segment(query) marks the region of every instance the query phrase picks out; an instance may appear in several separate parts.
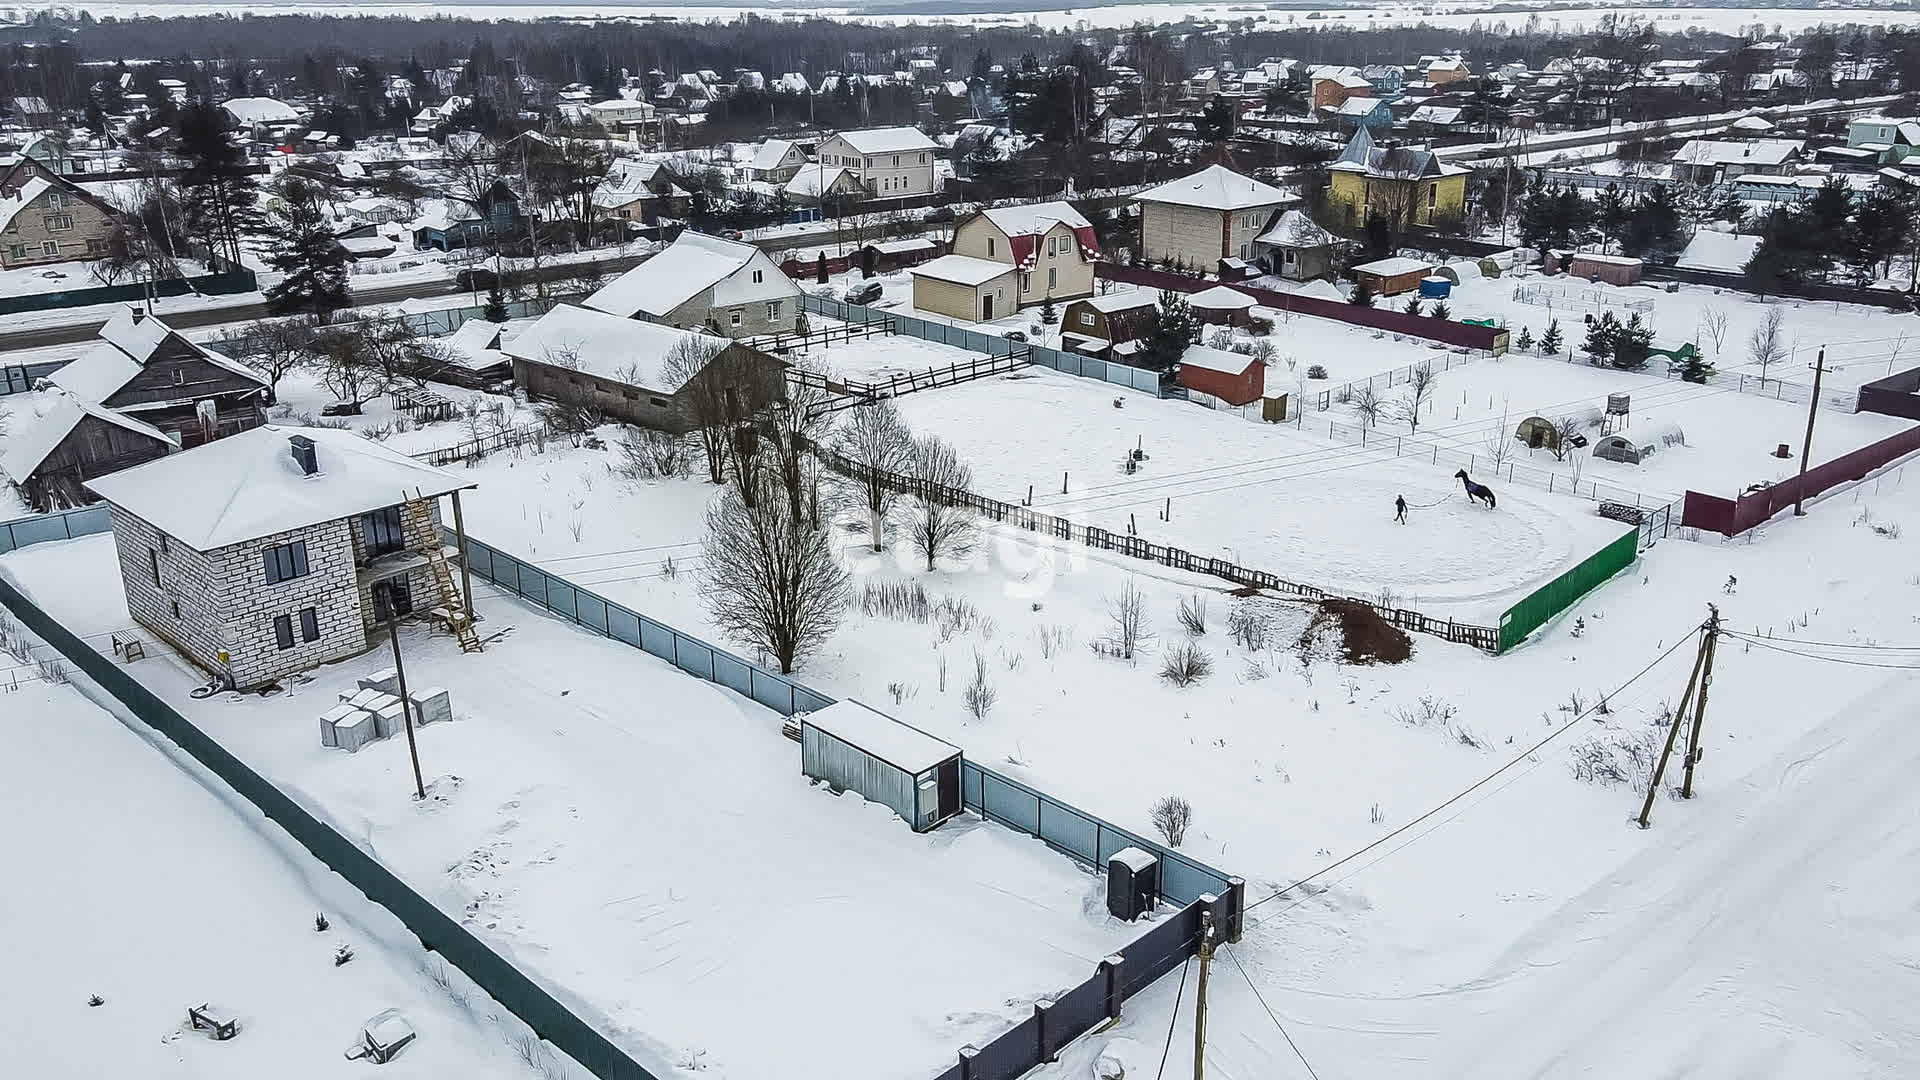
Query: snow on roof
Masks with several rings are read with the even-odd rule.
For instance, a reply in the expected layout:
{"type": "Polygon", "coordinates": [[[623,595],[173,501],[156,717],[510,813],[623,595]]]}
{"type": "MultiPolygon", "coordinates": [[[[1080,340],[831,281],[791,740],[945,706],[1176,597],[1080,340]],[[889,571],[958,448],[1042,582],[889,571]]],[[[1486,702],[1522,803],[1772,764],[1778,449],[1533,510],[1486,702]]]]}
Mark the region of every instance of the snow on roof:
{"type": "Polygon", "coordinates": [[[783,188],[789,194],[804,197],[819,197],[823,192],[832,191],[842,185],[842,178],[850,175],[846,168],[839,166],[802,167],[783,188]]]}
{"type": "Polygon", "coordinates": [[[937,246],[933,240],[923,237],[879,242],[868,245],[881,254],[904,254],[933,248],[937,246]]]}
{"type": "Polygon", "coordinates": [[[756,170],[767,171],[779,168],[789,153],[795,147],[791,141],[780,139],[768,139],[757,147],[750,167],[756,170]]]}
{"type": "Polygon", "coordinates": [[[1761,242],[1761,237],[1754,235],[1703,230],[1696,232],[1677,261],[1677,267],[1689,269],[1714,270],[1735,273],[1742,272],[1761,242]]]}
{"type": "Polygon", "coordinates": [[[1730,126],[1733,130],[1747,132],[1763,132],[1775,130],[1776,125],[1760,116],[1745,116],[1733,122],[1730,126]]]}
{"type": "Polygon", "coordinates": [[[177,448],[177,440],[158,429],[132,417],[76,398],[71,394],[59,392],[50,395],[36,421],[11,437],[4,455],[0,457],[0,470],[17,483],[25,483],[86,416],[91,416],[177,448]]]}
{"type": "Polygon", "coordinates": [[[1362,272],[1381,277],[1395,277],[1418,271],[1423,273],[1431,269],[1432,264],[1425,260],[1404,256],[1381,259],[1352,267],[1352,271],[1358,273],[1362,272]]]}
{"type": "Polygon", "coordinates": [[[1065,223],[1071,229],[1092,228],[1091,223],[1068,203],[1063,201],[987,209],[981,212],[1007,236],[1044,234],[1057,224],[1065,223]]]}
{"type": "Polygon", "coordinates": [[[891,127],[842,132],[838,135],[858,152],[864,154],[896,153],[937,149],[937,144],[915,127],[891,127]]]}
{"type": "Polygon", "coordinates": [[[532,326],[502,345],[509,355],[539,363],[571,368],[597,377],[667,393],[677,392],[685,381],[671,376],[666,371],[669,354],[684,342],[697,342],[716,352],[728,344],[726,340],[660,324],[641,321],[564,303],[548,311],[532,326]]]}
{"type": "MultiPolygon", "coordinates": [[[[132,309],[122,309],[97,332],[103,341],[45,378],[84,401],[100,402],[116,393],[136,376],[155,351],[173,332],[157,316],[145,315],[136,322],[132,309]]],[[[191,345],[201,358],[266,387],[268,381],[253,369],[204,346],[191,345]]]]}
{"type": "Polygon", "coordinates": [[[1235,310],[1249,308],[1255,305],[1256,301],[1252,296],[1223,285],[1217,285],[1192,295],[1188,299],[1191,306],[1213,310],[1235,310]]]}
{"type": "Polygon", "coordinates": [[[1245,177],[1219,165],[1212,165],[1196,174],[1143,191],[1134,196],[1135,200],[1220,210],[1236,210],[1284,205],[1301,201],[1298,196],[1249,177],[1245,177]]]}
{"type": "Polygon", "coordinates": [[[482,319],[469,319],[450,335],[439,339],[439,343],[449,362],[464,369],[480,371],[506,362],[507,356],[498,346],[505,324],[495,323],[482,319]]]}
{"type": "Polygon", "coordinates": [[[44,177],[36,176],[21,187],[15,196],[0,197],[0,231],[4,231],[11,227],[16,216],[49,188],[52,183],[44,177]]]}
{"type": "Polygon", "coordinates": [[[1324,280],[1316,280],[1303,285],[1295,291],[1297,295],[1331,301],[1345,302],[1348,298],[1338,285],[1324,280]]]}
{"type": "Polygon", "coordinates": [[[1016,268],[1010,264],[956,254],[951,254],[914,266],[910,271],[913,276],[976,287],[1013,272],[1016,268]]]}
{"type": "Polygon", "coordinates": [[[1450,125],[1456,123],[1464,111],[1462,107],[1429,105],[1424,105],[1415,109],[1408,117],[1410,123],[1427,123],[1439,125],[1450,125]]]}
{"type": "Polygon", "coordinates": [[[238,125],[247,126],[292,122],[300,118],[299,110],[285,103],[268,97],[242,97],[233,98],[221,103],[220,108],[227,112],[238,125]]]}
{"type": "Polygon", "coordinates": [[[1232,375],[1240,375],[1259,362],[1255,357],[1201,345],[1190,345],[1181,356],[1181,365],[1232,375]]]}
{"type": "Polygon", "coordinates": [[[1157,302],[1154,293],[1149,290],[1136,290],[1120,291],[1085,297],[1075,302],[1086,304],[1098,311],[1107,314],[1156,306],[1157,302]]]}
{"type": "Polygon", "coordinates": [[[1338,115],[1352,117],[1366,117],[1387,105],[1384,99],[1359,97],[1346,99],[1333,111],[1338,115]]]}
{"type": "Polygon", "coordinates": [[[909,774],[920,774],[961,753],[959,748],[856,701],[840,700],[822,709],[801,715],[801,723],[860,750],[909,774]]]}
{"type": "Polygon", "coordinates": [[[754,247],[689,230],[683,231],[673,244],[595,292],[583,302],[587,307],[625,317],[640,313],[661,317],[745,267],[760,251],[754,247]]]}
{"type": "Polygon", "coordinates": [[[423,464],[347,430],[269,425],[253,429],[86,483],[87,488],[187,546],[206,552],[277,533],[348,518],[397,503],[416,491],[427,499],[475,485],[448,472],[423,464]],[[290,437],[300,435],[314,441],[318,463],[318,473],[307,477],[291,455],[290,437]]]}
{"type": "Polygon", "coordinates": [[[1264,233],[1256,238],[1255,242],[1296,247],[1317,247],[1331,245],[1335,241],[1330,233],[1316,224],[1307,214],[1299,210],[1288,210],[1264,233]]]}
{"type": "Polygon", "coordinates": [[[1804,141],[1789,139],[1726,141],[1695,139],[1685,144],[1671,159],[1675,164],[1692,165],[1710,165],[1737,164],[1778,166],[1799,153],[1804,146],[1804,141]]]}
{"type": "Polygon", "coordinates": [[[1574,252],[1570,261],[1581,261],[1605,265],[1624,266],[1642,266],[1642,260],[1632,257],[1591,252],[1574,252]]]}

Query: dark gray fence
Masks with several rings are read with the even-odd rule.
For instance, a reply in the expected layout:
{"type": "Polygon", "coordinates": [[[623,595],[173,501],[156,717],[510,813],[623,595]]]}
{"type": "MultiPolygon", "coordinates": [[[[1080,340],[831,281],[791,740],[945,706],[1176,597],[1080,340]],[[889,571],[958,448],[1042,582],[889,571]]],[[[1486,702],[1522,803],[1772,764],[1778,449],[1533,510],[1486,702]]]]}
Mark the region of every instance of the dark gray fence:
{"type": "MultiPolygon", "coordinates": [[[[451,334],[467,321],[481,318],[486,310],[484,305],[465,306],[430,310],[396,316],[397,320],[416,334],[435,337],[451,334]]],[[[549,298],[508,301],[505,306],[509,318],[537,317],[553,307],[582,297],[584,292],[554,296],[549,298]]],[[[217,337],[204,341],[205,345],[235,359],[243,359],[260,350],[260,343],[252,336],[242,331],[227,336],[217,337]]]]}
{"type": "Polygon", "coordinates": [[[96,505],[52,513],[38,515],[0,523],[0,554],[44,542],[57,541],[106,532],[111,528],[106,506],[96,505]]]}
{"type": "Polygon", "coordinates": [[[345,837],[324,824],[111,661],[54,620],[5,581],[0,581],[0,604],[148,727],[172,741],[368,898],[395,914],[429,951],[438,952],[542,1038],[573,1058],[600,1080],[657,1080],[654,1076],[588,1023],[345,837]]]}
{"type": "Polygon", "coordinates": [[[23,393],[31,390],[38,379],[55,371],[66,364],[65,360],[48,362],[0,367],[0,396],[23,393]]]}

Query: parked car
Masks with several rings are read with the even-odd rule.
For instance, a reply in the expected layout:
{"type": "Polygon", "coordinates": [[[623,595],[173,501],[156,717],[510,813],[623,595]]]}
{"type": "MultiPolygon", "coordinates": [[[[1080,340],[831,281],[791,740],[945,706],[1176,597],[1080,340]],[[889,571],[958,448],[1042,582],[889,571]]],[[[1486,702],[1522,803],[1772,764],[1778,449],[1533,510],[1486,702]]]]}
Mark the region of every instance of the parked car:
{"type": "Polygon", "coordinates": [[[1029,335],[1024,331],[1016,329],[1004,331],[1002,336],[1009,341],[1020,343],[1025,343],[1029,341],[1029,335]]]}
{"type": "Polygon", "coordinates": [[[734,241],[742,241],[744,237],[743,233],[739,230],[735,229],[724,229],[718,235],[723,239],[734,241]]]}
{"type": "Polygon", "coordinates": [[[456,287],[461,290],[470,291],[491,290],[498,282],[498,276],[494,271],[484,268],[470,268],[459,271],[455,278],[456,287]]]}
{"type": "Polygon", "coordinates": [[[870,304],[880,299],[884,290],[881,282],[877,280],[870,280],[861,282],[849,287],[844,294],[844,301],[849,304],[862,305],[870,304]]]}

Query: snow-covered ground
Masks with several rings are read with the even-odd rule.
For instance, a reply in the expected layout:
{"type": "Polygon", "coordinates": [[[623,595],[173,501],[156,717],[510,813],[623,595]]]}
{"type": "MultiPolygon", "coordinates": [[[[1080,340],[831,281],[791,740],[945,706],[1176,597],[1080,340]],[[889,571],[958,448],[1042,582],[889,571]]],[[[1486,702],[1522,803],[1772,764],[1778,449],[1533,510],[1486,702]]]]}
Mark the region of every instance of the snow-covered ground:
{"type": "MultiPolygon", "coordinates": [[[[13,296],[95,288],[108,284],[94,275],[95,265],[84,261],[69,261],[57,263],[25,266],[0,271],[0,295],[13,296]]],[[[182,274],[191,275],[208,273],[206,266],[184,260],[181,266],[182,274]]],[[[13,316],[9,315],[7,319],[10,324],[13,316]]]]}
{"type": "Polygon", "coordinates": [[[18,1037],[9,1040],[6,1073],[20,1077],[332,1078],[366,1066],[340,1057],[364,1021],[386,1008],[400,1008],[420,1035],[382,1074],[398,1077],[539,1077],[515,1052],[498,1004],[473,993],[456,971],[450,990],[435,984],[443,962],[427,954],[394,918],[359,895],[239,798],[168,746],[151,744],[72,687],[33,681],[1,696],[0,812],[10,823],[7,860],[16,884],[0,891],[0,920],[8,929],[0,1003],[18,1037]],[[239,1019],[239,1036],[220,1044],[187,1027],[186,1009],[206,1001],[239,1019]],[[333,954],[344,944],[354,952],[351,962],[336,967],[333,954]],[[315,914],[325,914],[330,929],[316,932],[315,914]]]}
{"type": "MultiPolygon", "coordinates": [[[[324,669],[273,697],[229,695],[197,702],[187,693],[205,678],[159,646],[132,673],[254,766],[359,842],[467,926],[578,1006],[659,1075],[692,1068],[719,1077],[894,1078],[938,1071],[964,1043],[992,1038],[1142,931],[1105,915],[1103,882],[1031,838],[970,819],[918,836],[884,808],[807,783],[777,715],[622,644],[589,638],[514,601],[482,601],[487,652],[464,655],[450,638],[417,630],[403,636],[410,685],[451,687],[456,720],[420,730],[429,801],[414,802],[405,741],[391,738],[353,756],[319,746],[314,719],[359,677],[391,662],[385,648],[324,669]]],[[[114,576],[111,538],[32,547],[0,559],[4,571],[78,632],[94,636],[130,625],[114,576]]]]}
{"type": "Polygon", "coordinates": [[[428,383],[425,388],[455,403],[455,418],[419,424],[406,412],[394,408],[392,395],[380,395],[363,403],[361,415],[323,419],[322,409],[337,400],[314,371],[302,369],[288,373],[278,384],[278,403],[268,409],[271,423],[306,423],[313,417],[328,423],[340,423],[364,434],[374,431],[385,445],[404,453],[413,454],[451,446],[509,428],[537,422],[534,410],[511,396],[476,391],[441,383],[428,383]]]}

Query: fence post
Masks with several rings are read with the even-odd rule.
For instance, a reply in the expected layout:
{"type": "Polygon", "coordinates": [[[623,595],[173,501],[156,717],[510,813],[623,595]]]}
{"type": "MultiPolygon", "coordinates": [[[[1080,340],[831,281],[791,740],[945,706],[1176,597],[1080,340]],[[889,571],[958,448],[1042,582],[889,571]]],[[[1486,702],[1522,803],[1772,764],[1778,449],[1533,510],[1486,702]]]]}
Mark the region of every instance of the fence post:
{"type": "Polygon", "coordinates": [[[979,1053],[978,1049],[969,1044],[962,1047],[959,1053],[959,1058],[961,1073],[961,1080],[975,1080],[974,1059],[979,1053]]]}
{"type": "Polygon", "coordinates": [[[1124,966],[1125,960],[1123,954],[1115,953],[1106,957],[1098,963],[1097,972],[1105,978],[1105,996],[1106,1017],[1111,1020],[1118,1019],[1121,1015],[1124,996],[1124,966]]]}
{"type": "Polygon", "coordinates": [[[1057,1060],[1057,1056],[1048,1050],[1049,1013],[1054,1004],[1051,1000],[1041,999],[1034,1004],[1034,1012],[1036,1023],[1036,1036],[1035,1059],[1041,1063],[1051,1063],[1057,1060]]]}

